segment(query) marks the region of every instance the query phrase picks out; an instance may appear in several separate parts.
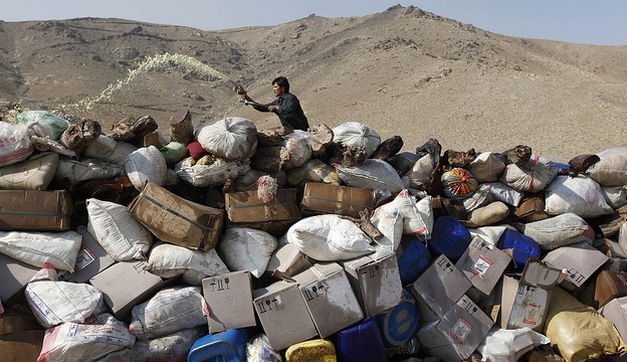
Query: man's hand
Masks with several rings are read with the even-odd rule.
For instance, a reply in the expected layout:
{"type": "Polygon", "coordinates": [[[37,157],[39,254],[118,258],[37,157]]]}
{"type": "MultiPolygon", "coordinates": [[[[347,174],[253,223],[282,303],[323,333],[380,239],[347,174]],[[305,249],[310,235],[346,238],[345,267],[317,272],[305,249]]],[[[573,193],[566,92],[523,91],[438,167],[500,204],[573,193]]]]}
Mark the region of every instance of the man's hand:
{"type": "Polygon", "coordinates": [[[279,106],[277,105],[272,105],[268,106],[268,111],[273,112],[275,112],[279,110],[279,106]]]}

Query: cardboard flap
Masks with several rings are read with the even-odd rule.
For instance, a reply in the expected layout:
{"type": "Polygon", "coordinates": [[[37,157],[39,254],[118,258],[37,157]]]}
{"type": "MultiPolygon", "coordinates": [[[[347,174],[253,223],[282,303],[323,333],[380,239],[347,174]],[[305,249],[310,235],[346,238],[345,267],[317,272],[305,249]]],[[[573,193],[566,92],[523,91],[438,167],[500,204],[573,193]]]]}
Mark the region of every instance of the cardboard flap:
{"type": "Polygon", "coordinates": [[[557,285],[561,280],[563,278],[561,270],[551,267],[536,259],[530,259],[526,265],[522,275],[521,282],[531,286],[543,288],[551,288],[557,285]]]}

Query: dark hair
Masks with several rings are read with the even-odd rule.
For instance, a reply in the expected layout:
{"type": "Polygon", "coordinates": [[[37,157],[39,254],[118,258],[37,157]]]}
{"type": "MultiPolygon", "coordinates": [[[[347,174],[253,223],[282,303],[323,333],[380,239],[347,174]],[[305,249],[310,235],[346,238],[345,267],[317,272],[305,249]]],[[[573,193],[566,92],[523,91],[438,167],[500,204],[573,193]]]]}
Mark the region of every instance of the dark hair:
{"type": "Polygon", "coordinates": [[[283,76],[279,76],[273,80],[271,84],[273,85],[276,84],[281,87],[283,88],[286,93],[290,91],[289,90],[290,86],[287,78],[283,76]]]}

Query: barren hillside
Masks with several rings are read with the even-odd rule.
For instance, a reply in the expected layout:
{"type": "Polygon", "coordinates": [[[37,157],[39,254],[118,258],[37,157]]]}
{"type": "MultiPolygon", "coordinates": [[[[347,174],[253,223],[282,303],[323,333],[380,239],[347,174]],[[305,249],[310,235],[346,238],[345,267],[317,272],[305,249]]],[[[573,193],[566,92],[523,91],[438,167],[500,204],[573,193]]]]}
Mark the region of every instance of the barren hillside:
{"type": "Polygon", "coordinates": [[[312,125],[322,122],[332,126],[348,120],[358,120],[371,125],[385,137],[401,135],[405,141],[405,148],[411,150],[431,137],[437,137],[445,148],[502,151],[518,144],[529,145],[538,153],[558,161],[566,161],[575,155],[627,144],[627,46],[595,46],[508,37],[492,33],[411,7],[395,7],[371,16],[337,19],[312,16],[292,22],[270,27],[252,27],[210,32],[184,27],[165,26],[115,19],[83,19],[14,23],[0,22],[0,105],[19,101],[27,108],[48,108],[71,115],[99,119],[106,127],[122,117],[150,114],[165,126],[172,112],[185,108],[192,110],[195,123],[216,120],[227,114],[248,117],[261,128],[279,125],[274,114],[256,112],[239,103],[231,90],[233,81],[244,84],[252,97],[260,101],[270,101],[272,96],[270,81],[278,75],[287,75],[312,125]]]}

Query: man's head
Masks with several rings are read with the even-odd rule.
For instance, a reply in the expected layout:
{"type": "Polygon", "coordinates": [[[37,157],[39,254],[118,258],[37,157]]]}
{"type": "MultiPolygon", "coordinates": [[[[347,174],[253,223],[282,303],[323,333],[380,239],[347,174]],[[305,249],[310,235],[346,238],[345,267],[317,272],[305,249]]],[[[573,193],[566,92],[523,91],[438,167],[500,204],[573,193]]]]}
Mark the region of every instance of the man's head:
{"type": "Polygon", "coordinates": [[[282,76],[275,78],[272,82],[274,94],[278,97],[288,92],[289,92],[289,83],[287,78],[282,76]]]}

